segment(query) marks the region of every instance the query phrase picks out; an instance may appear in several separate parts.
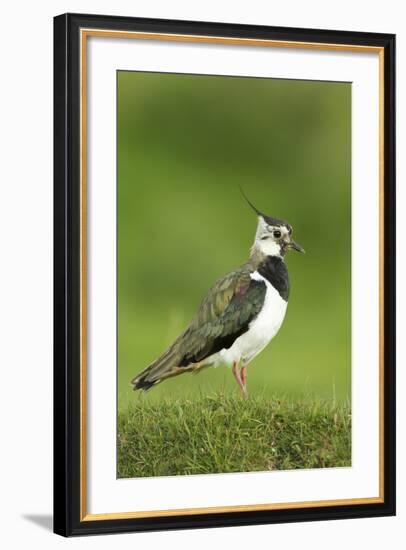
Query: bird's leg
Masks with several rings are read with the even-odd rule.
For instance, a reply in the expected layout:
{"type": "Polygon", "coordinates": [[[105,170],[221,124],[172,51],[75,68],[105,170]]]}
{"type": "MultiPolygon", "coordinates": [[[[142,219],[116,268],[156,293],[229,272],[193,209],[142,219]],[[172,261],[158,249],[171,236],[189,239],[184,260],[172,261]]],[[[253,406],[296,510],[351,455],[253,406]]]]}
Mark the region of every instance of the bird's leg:
{"type": "Polygon", "coordinates": [[[242,392],[243,390],[243,383],[241,377],[240,371],[238,367],[238,363],[236,360],[234,363],[233,361],[232,371],[235,378],[241,390],[242,392]]]}
{"type": "Polygon", "coordinates": [[[240,371],[240,374],[243,385],[243,392],[245,397],[247,397],[248,393],[247,392],[247,366],[243,366],[240,371]]]}
{"type": "Polygon", "coordinates": [[[246,395],[246,389],[243,381],[241,376],[241,372],[239,368],[238,367],[238,362],[233,362],[232,370],[233,374],[236,379],[236,380],[239,385],[243,397],[247,396],[246,395]]]}

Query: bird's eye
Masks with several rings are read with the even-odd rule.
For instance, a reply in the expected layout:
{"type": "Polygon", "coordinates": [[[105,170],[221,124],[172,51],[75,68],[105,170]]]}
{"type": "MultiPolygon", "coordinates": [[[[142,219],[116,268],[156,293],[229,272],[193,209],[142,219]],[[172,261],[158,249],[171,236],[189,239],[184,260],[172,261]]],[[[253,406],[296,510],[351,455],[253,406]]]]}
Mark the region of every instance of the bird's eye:
{"type": "Polygon", "coordinates": [[[275,230],[273,233],[273,236],[276,238],[280,238],[281,236],[281,232],[279,230],[275,230]]]}

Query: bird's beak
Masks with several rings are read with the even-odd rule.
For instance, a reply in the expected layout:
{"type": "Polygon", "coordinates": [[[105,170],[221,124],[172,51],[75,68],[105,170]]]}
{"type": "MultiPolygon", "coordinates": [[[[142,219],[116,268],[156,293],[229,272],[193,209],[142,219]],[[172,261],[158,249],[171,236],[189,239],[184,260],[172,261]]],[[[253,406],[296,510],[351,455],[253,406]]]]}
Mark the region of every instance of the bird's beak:
{"type": "Polygon", "coordinates": [[[299,244],[292,240],[288,243],[288,246],[289,248],[297,251],[301,253],[305,253],[305,251],[299,244]]]}

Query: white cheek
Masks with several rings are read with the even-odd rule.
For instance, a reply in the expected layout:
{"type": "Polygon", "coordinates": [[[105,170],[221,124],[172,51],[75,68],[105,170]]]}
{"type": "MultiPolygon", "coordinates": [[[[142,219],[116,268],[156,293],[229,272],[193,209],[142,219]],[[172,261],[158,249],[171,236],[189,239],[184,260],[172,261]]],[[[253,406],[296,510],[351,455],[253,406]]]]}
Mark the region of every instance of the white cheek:
{"type": "Polygon", "coordinates": [[[266,239],[260,240],[257,243],[258,248],[266,255],[280,255],[280,253],[281,249],[279,244],[274,241],[270,238],[266,239]]]}

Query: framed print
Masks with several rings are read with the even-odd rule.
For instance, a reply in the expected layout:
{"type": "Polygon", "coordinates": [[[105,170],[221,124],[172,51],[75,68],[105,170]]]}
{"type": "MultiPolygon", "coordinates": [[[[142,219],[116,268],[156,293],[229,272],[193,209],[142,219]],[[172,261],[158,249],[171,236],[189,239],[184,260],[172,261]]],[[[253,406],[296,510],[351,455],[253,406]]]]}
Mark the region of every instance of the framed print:
{"type": "Polygon", "coordinates": [[[395,503],[395,36],[382,34],[67,14],[54,19],[54,236],[54,532],[65,536],[146,530],[191,528],[394,515],[395,503]]]}

